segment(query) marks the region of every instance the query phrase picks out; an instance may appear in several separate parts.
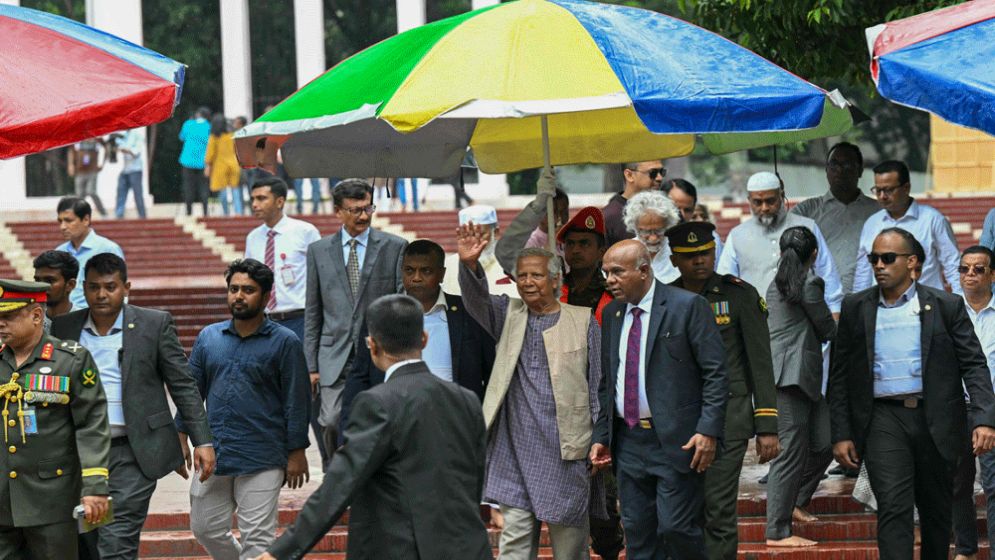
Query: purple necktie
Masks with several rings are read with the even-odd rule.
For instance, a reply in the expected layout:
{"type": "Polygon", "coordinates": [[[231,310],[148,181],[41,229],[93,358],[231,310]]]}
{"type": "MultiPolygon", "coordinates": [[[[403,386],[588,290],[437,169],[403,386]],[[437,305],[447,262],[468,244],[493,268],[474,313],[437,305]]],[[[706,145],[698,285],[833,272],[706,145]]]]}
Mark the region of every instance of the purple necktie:
{"type": "Polygon", "coordinates": [[[639,376],[641,332],[642,328],[640,316],[643,310],[637,307],[631,310],[633,317],[632,323],[628,335],[625,368],[623,411],[623,417],[629,428],[633,428],[640,421],[639,406],[639,376]]]}

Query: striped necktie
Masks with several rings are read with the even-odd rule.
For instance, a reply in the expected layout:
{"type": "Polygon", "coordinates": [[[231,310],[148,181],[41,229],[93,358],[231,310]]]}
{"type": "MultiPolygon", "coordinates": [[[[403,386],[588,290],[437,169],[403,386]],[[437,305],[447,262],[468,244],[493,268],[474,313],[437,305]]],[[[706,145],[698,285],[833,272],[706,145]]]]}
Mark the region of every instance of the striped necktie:
{"type": "MultiPolygon", "coordinates": [[[[277,234],[276,230],[270,229],[267,234],[267,238],[264,256],[264,264],[268,267],[275,273],[275,237],[277,234]]],[[[270,293],[270,297],[267,303],[266,308],[267,311],[273,311],[276,307],[276,288],[275,283],[270,293]]]]}

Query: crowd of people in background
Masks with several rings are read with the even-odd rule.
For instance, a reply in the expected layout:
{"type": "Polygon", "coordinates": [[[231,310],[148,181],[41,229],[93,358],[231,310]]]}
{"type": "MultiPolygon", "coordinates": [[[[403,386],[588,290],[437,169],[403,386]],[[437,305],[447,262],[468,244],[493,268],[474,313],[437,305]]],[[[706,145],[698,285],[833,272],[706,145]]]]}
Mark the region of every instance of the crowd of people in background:
{"type": "MultiPolygon", "coordinates": [[[[817,543],[793,534],[793,527],[817,519],[805,509],[834,459],[846,474],[870,481],[882,559],[912,558],[917,510],[923,560],[946,558],[953,530],[959,560],[976,558],[978,538],[973,499],[976,455],[990,506],[995,499],[995,398],[992,382],[995,365],[995,254],[983,244],[960,253],[950,223],[940,212],[912,198],[909,170],[900,160],[874,165],[872,199],[858,188],[865,164],[857,145],[833,145],[826,162],[827,192],[789,208],[785,184],[775,172],[756,172],[747,183],[750,216],[721,239],[691,181],[668,177],[662,160],[624,164],[622,189],[603,207],[572,209],[554,173],[541,175],[536,198],[502,229],[494,208],[476,204],[460,211],[454,227],[457,252],[447,257],[438,239],[409,241],[373,227],[380,185],[361,178],[336,181],[330,195],[342,229],[323,239],[314,225],[287,215],[288,191],[302,185],[275,175],[238,170],[229,121],[202,108],[182,127],[183,190],[187,213],[217,192],[227,213],[249,207],[260,223],[246,238],[245,258],[232,262],[224,274],[230,319],[203,328],[187,359],[169,313],[129,305],[127,259],[118,245],[95,232],[88,195],[105,215],[92,186],[86,145],[74,149],[78,197],[60,200],[56,213],[66,243],[35,258],[35,283],[0,283],[1,391],[24,401],[15,373],[44,362],[43,389],[45,408],[29,407],[41,438],[83,466],[74,486],[58,490],[82,496],[86,520],[98,522],[112,497],[115,520],[76,540],[76,524],[58,515],[12,516],[0,506],[0,557],[18,539],[45,537],[48,548],[31,549],[32,558],[134,558],[156,481],[172,470],[191,477],[191,530],[214,558],[300,558],[351,505],[349,555],[364,558],[491,558],[485,524],[501,529],[500,558],[535,559],[545,523],[556,560],[586,559],[591,549],[605,559],[725,560],[737,558],[737,496],[744,461],[751,445],[760,463],[769,463],[766,539],[771,547],[810,547],[817,543]],[[280,487],[300,488],[308,479],[309,428],[318,444],[325,478],[287,533],[275,538],[280,487]],[[57,434],[43,429],[48,421],[68,426],[57,434]],[[53,419],[69,402],[74,414],[53,419]],[[552,204],[555,227],[545,221],[552,204]]],[[[41,469],[27,470],[1,484],[37,483],[37,494],[49,494],[41,469]]],[[[29,430],[23,424],[4,433],[11,445],[29,430]]],[[[120,184],[138,197],[127,165],[120,184]]],[[[418,206],[417,181],[410,178],[412,204],[418,206]]]]}

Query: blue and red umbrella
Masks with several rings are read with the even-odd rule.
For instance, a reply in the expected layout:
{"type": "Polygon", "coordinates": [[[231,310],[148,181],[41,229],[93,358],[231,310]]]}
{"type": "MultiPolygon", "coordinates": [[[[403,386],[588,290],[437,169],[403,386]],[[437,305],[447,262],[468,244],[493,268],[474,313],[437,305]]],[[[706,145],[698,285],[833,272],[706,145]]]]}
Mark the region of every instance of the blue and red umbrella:
{"type": "Polygon", "coordinates": [[[180,98],[185,70],[184,65],[155,52],[69,19],[40,11],[0,4],[0,93],[0,158],[8,158],[41,151],[109,133],[160,122],[170,117],[180,98]]]}
{"type": "Polygon", "coordinates": [[[948,121],[995,134],[995,0],[976,0],[869,28],[866,33],[871,56],[871,72],[880,93],[893,102],[931,112],[948,121]]]}

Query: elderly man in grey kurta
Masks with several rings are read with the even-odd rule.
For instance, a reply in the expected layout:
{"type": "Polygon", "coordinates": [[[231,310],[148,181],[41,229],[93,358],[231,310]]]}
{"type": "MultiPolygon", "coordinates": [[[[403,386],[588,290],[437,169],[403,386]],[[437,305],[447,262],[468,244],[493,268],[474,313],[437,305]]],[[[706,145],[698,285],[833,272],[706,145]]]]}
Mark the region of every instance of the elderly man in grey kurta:
{"type": "Polygon", "coordinates": [[[754,174],[748,181],[747,188],[752,218],[733,228],[728,235],[725,248],[715,270],[720,274],[731,274],[741,278],[764,294],[774,278],[780,254],[779,241],[781,234],[789,227],[804,226],[813,232],[819,244],[813,271],[825,281],[825,299],[832,312],[838,315],[843,296],[839,275],[831,253],[818,225],[811,219],[787,212],[783,186],[778,175],[765,171],[754,174]]]}
{"type": "MultiPolygon", "coordinates": [[[[459,279],[467,312],[497,340],[496,359],[482,406],[489,435],[484,499],[498,503],[506,521],[500,542],[500,557],[504,560],[534,560],[539,548],[540,522],[548,524],[555,560],[576,560],[588,558],[589,510],[592,484],[586,461],[599,405],[597,391],[600,378],[600,330],[589,309],[559,302],[558,297],[562,277],[558,258],[544,249],[531,248],[520,251],[513,275],[521,299],[490,295],[478,258],[490,240],[479,227],[471,224],[461,227],[457,235],[460,262],[459,279]]],[[[598,490],[593,507],[603,509],[603,497],[598,490]]]]}

